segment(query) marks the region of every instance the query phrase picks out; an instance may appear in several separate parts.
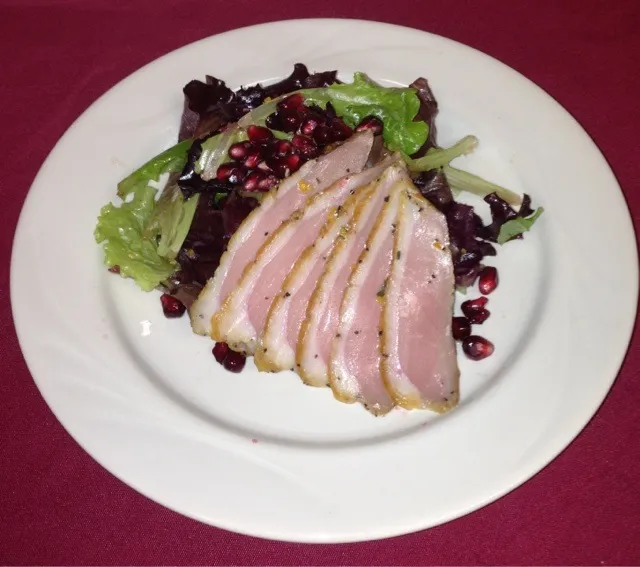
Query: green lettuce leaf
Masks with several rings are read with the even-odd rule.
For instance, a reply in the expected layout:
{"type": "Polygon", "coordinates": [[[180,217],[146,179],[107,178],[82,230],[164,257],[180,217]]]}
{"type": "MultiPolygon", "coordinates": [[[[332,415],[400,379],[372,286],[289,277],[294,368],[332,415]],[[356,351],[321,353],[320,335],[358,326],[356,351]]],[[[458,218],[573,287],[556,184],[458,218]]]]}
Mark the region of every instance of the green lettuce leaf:
{"type": "Polygon", "coordinates": [[[198,201],[197,195],[185,201],[176,183],[169,184],[156,202],[157,189],[148,184],[152,181],[158,181],[162,174],[180,172],[186,163],[187,153],[193,140],[185,140],[163,152],[149,161],[118,184],[118,196],[124,201],[118,205],[110,203],[101,208],[94,234],[97,243],[103,243],[105,264],[110,267],[117,266],[122,277],[131,277],[143,291],[150,291],[169,278],[179,267],[175,260],[190,227],[198,201]]]}
{"type": "Polygon", "coordinates": [[[158,238],[157,252],[161,256],[170,260],[175,259],[186,237],[192,222],[198,202],[199,195],[194,195],[185,201],[182,192],[176,182],[166,187],[157,202],[155,209],[146,224],[143,234],[144,239],[158,238]]]}
{"type": "Polygon", "coordinates": [[[449,148],[441,148],[439,149],[431,148],[423,158],[413,159],[406,155],[402,155],[411,172],[421,172],[439,168],[449,164],[453,160],[461,156],[466,155],[474,151],[478,144],[478,140],[475,136],[469,135],[463,138],[453,146],[449,148]]]}
{"type": "Polygon", "coordinates": [[[177,268],[176,263],[159,255],[156,238],[148,239],[143,237],[144,228],[155,208],[155,197],[158,189],[148,186],[136,190],[131,201],[122,203],[119,207],[109,203],[101,209],[94,235],[97,243],[104,242],[105,264],[110,267],[118,266],[121,276],[132,278],[139,287],[145,291],[149,291],[157,287],[159,283],[167,279],[177,268]]]}
{"type": "Polygon", "coordinates": [[[172,172],[181,171],[186,163],[187,153],[193,141],[189,139],[181,142],[163,152],[150,160],[119,183],[117,193],[119,197],[123,199],[132,193],[147,186],[149,181],[158,181],[161,175],[172,172]]]}
{"type": "Polygon", "coordinates": [[[384,87],[375,84],[364,73],[355,73],[353,84],[337,84],[324,88],[301,90],[307,104],[317,104],[324,108],[330,101],[337,113],[349,126],[354,127],[366,116],[373,115],[377,117],[384,123],[383,136],[387,148],[393,151],[400,151],[408,155],[415,153],[426,141],[428,134],[428,125],[422,121],[413,122],[421,105],[416,90],[412,88],[384,87]]]}
{"type": "Polygon", "coordinates": [[[501,245],[518,235],[530,230],[532,226],[544,211],[543,207],[539,207],[535,212],[528,217],[524,218],[520,217],[510,220],[503,224],[498,235],[497,242],[501,245]]]}
{"type": "Polygon", "coordinates": [[[482,197],[494,192],[512,206],[520,205],[523,197],[508,189],[488,181],[471,173],[453,167],[449,165],[443,165],[442,169],[450,186],[454,193],[467,192],[482,197]]]}

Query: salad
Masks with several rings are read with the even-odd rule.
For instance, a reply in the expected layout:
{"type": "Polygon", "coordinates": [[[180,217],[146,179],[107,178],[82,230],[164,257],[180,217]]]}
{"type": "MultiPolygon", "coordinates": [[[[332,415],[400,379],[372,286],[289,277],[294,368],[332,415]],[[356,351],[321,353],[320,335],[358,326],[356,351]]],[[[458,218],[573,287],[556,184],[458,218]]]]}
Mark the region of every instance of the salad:
{"type": "MultiPolygon", "coordinates": [[[[427,80],[421,77],[405,88],[379,86],[364,73],[355,73],[352,82],[340,82],[336,71],[312,72],[298,62],[290,76],[274,84],[243,87],[233,92],[222,80],[208,75],[205,81],[193,80],[183,88],[185,99],[177,143],[149,160],[117,185],[118,204],[108,203],[100,211],[94,235],[104,251],[104,262],[110,271],[131,279],[142,291],[162,290],[161,303],[166,317],[179,317],[191,308],[215,272],[231,238],[251,212],[260,206],[262,199],[307,163],[334,150],[358,133],[369,130],[376,136],[372,154],[399,153],[417,190],[446,217],[456,290],[469,295],[477,282],[480,296],[461,302],[462,315],[452,317],[451,332],[467,357],[479,361],[494,353],[491,341],[471,331],[489,317],[488,297],[499,284],[497,268],[483,265],[483,258],[496,255],[502,244],[522,238],[544,211],[541,207],[533,209],[529,195],[521,195],[450,165],[454,159],[474,151],[479,141],[471,134],[447,149],[438,144],[435,120],[439,111],[437,102],[427,80]],[[463,192],[481,196],[490,208],[491,222],[485,225],[472,207],[457,199],[463,192]],[[156,189],[158,182],[168,176],[163,190],[156,189]]],[[[246,357],[220,341],[213,348],[214,357],[230,371],[241,371],[246,357]]]]}

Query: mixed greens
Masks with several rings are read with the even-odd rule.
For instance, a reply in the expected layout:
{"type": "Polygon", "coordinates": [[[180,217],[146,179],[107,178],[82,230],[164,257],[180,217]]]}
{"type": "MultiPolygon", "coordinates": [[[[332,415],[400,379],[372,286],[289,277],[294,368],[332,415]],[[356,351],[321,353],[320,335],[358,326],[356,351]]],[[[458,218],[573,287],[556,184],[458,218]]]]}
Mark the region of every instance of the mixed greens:
{"type": "Polygon", "coordinates": [[[482,257],[496,253],[494,246],[522,236],[541,215],[544,209],[531,210],[530,199],[451,166],[451,161],[474,150],[479,140],[469,135],[450,148],[437,147],[435,121],[438,106],[424,78],[405,88],[379,86],[363,73],[356,73],[352,83],[340,83],[335,72],[309,73],[305,66],[297,63],[291,76],[273,85],[248,87],[233,91],[220,80],[208,76],[206,82],[193,81],[184,87],[185,103],[178,143],[156,156],[119,183],[117,195],[121,202],[102,207],[95,230],[95,241],[103,244],[106,266],[133,280],[145,292],[160,287],[189,304],[215,270],[230,236],[250,211],[258,205],[262,194],[305,161],[343,141],[364,124],[378,123],[383,144],[387,150],[401,152],[420,191],[447,216],[451,236],[457,285],[462,289],[473,283],[482,267],[482,257]],[[229,155],[231,149],[246,141],[248,127],[269,127],[278,140],[293,147],[286,162],[266,159],[255,170],[238,168],[229,155]],[[485,227],[470,206],[456,201],[454,195],[466,191],[485,198],[491,209],[493,222],[485,227]],[[305,120],[318,125],[315,131],[307,135],[300,120],[285,110],[292,96],[302,96],[305,120]],[[158,183],[168,173],[169,178],[159,196],[158,183]],[[256,180],[255,189],[247,181],[252,174],[256,180]]]}

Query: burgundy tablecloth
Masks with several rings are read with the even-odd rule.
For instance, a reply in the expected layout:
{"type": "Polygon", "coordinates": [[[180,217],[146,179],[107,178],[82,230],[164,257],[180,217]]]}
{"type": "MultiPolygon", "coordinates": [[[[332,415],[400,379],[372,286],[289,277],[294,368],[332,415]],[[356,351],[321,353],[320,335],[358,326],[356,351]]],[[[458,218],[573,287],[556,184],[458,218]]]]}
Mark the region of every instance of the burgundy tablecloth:
{"type": "MultiPolygon", "coordinates": [[[[634,341],[615,386],[595,418],[571,446],[541,473],[506,497],[476,513],[425,532],[379,542],[333,546],[309,546],[262,541],[229,533],[188,520],[140,496],[97,465],[63,430],[41,398],[24,363],[13,328],[9,302],[9,262],[13,232],[23,200],[42,161],[71,122],[103,92],[143,64],[183,44],[238,26],[293,17],[352,17],[373,19],[416,27],[462,41],[504,61],[545,88],[581,122],[602,149],[621,182],[635,220],[640,216],[640,2],[636,0],[392,0],[325,0],[267,1],[235,0],[0,0],[0,421],[0,564],[477,564],[637,564],[640,557],[640,342],[634,341]]],[[[592,277],[599,277],[596,257],[592,277]]]]}

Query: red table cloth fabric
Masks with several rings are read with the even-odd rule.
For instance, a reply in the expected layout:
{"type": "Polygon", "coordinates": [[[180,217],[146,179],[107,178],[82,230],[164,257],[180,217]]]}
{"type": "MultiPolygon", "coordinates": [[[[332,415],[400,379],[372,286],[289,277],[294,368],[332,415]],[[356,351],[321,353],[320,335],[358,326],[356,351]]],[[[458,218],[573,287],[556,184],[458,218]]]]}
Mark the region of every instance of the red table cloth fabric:
{"type": "MultiPolygon", "coordinates": [[[[634,340],[616,383],[597,415],[566,451],[531,480],[502,499],[470,515],[424,532],[382,541],[348,545],[301,545],[259,540],[230,533],[189,520],[141,496],[105,471],[68,436],[43,401],[26,367],[14,331],[9,302],[9,264],[13,233],[22,204],[39,166],[73,120],[102,93],[142,65],[186,43],[239,26],[298,17],[345,17],[371,19],[415,27],[463,42],[505,62],[543,87],[580,121],[605,154],[623,187],[635,223],[640,215],[640,148],[638,130],[640,123],[640,2],[636,0],[436,0],[387,2],[355,0],[296,1],[290,2],[235,0],[0,0],[0,156],[0,329],[0,564],[206,564],[221,565],[324,564],[399,565],[450,564],[637,564],[640,557],[640,341],[634,340]]],[[[598,277],[598,259],[594,258],[593,277],[598,277]]]]}

